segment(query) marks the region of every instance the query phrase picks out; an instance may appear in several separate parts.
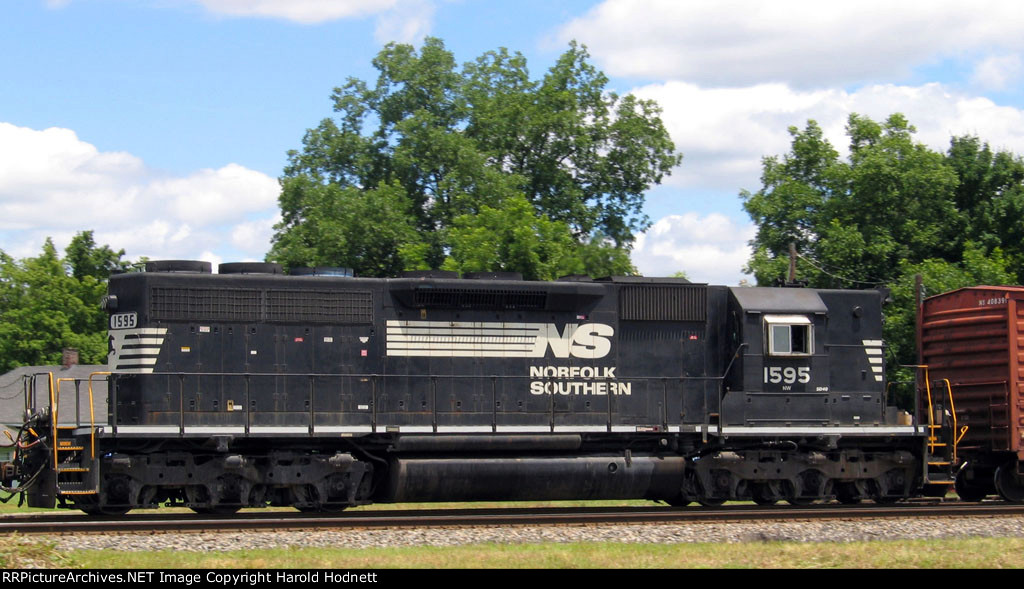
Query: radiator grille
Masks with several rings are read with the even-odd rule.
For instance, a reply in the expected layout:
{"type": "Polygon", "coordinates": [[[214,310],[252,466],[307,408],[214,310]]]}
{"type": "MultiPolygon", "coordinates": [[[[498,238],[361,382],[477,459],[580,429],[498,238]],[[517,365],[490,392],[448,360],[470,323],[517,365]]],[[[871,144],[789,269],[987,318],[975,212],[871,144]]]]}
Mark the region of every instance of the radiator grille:
{"type": "Polygon", "coordinates": [[[151,294],[150,311],[152,318],[160,320],[181,320],[185,321],[196,320],[220,321],[257,322],[261,320],[261,291],[240,289],[176,288],[154,287],[151,294]]]}
{"type": "Polygon", "coordinates": [[[371,291],[342,291],[272,290],[267,292],[267,320],[271,322],[289,322],[347,324],[372,323],[373,318],[372,295],[371,291]]]}
{"type": "Polygon", "coordinates": [[[155,320],[249,322],[357,324],[373,323],[373,304],[371,291],[285,290],[186,288],[154,287],[151,292],[150,303],[150,317],[155,320]]]}

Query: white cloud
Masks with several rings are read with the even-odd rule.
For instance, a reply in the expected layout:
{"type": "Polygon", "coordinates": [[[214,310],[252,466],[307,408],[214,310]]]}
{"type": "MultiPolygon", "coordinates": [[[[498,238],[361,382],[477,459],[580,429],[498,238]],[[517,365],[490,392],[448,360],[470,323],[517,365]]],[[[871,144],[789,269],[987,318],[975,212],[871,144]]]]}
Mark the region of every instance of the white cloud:
{"type": "Polygon", "coordinates": [[[0,248],[15,257],[37,256],[44,238],[53,236],[56,246],[64,248],[76,231],[93,229],[97,242],[125,249],[129,258],[145,256],[155,259],[192,259],[209,252],[234,258],[261,259],[268,249],[271,224],[277,216],[276,198],[280,190],[276,179],[234,163],[216,169],[203,169],[183,177],[166,177],[148,169],[140,159],[124,152],[103,152],[81,139],[71,130],[54,128],[41,131],[0,122],[0,248]],[[239,230],[246,238],[235,237],[239,230]]]}
{"type": "Polygon", "coordinates": [[[247,213],[267,210],[275,205],[279,190],[277,183],[268,183],[266,175],[235,164],[229,164],[217,170],[205,169],[185,177],[156,181],[147,188],[147,193],[155,198],[166,199],[177,218],[190,219],[203,223],[231,221],[241,219],[247,213]]]}
{"type": "Polygon", "coordinates": [[[998,56],[990,56],[976,65],[972,77],[972,82],[987,89],[1001,90],[1018,80],[1024,72],[1024,67],[1020,56],[1016,54],[998,56]]]}
{"type": "MultiPolygon", "coordinates": [[[[210,251],[203,251],[196,259],[203,261],[210,262],[212,271],[217,273],[219,265],[224,261],[222,257],[210,251]]],[[[254,260],[239,260],[242,261],[256,261],[254,260]]]]}
{"type": "Polygon", "coordinates": [[[212,13],[246,17],[250,16],[278,18],[306,24],[311,24],[346,18],[359,17],[384,12],[395,6],[398,0],[196,0],[212,13]]]}
{"type": "Polygon", "coordinates": [[[958,0],[862,0],[856,3],[809,0],[766,1],[762,0],[606,0],[583,16],[570,21],[557,33],[560,41],[575,39],[587,45],[604,70],[612,75],[685,80],[708,86],[744,86],[758,83],[782,81],[798,87],[816,87],[899,76],[930,60],[943,57],[964,57],[996,47],[1012,50],[1024,50],[1024,37],[1019,33],[1023,12],[1019,3],[1000,0],[979,0],[968,3],[958,0]]]}
{"type": "Polygon", "coordinates": [[[242,223],[234,227],[231,233],[231,243],[237,250],[249,252],[267,248],[273,234],[273,226],[281,221],[281,216],[278,214],[272,217],[255,221],[242,223]]]}
{"type": "Polygon", "coordinates": [[[433,0],[403,0],[388,11],[379,16],[375,32],[375,40],[381,43],[393,42],[410,43],[417,43],[429,34],[434,14],[435,7],[433,0]]]}
{"type": "Polygon", "coordinates": [[[282,19],[303,24],[316,24],[335,20],[376,16],[375,40],[381,43],[393,42],[416,43],[430,32],[435,8],[435,0],[195,0],[211,13],[237,17],[249,17],[282,19]]]}
{"type": "Polygon", "coordinates": [[[678,149],[685,157],[682,166],[667,181],[668,185],[729,190],[734,194],[741,188],[756,190],[760,185],[761,157],[786,153],[790,142],[788,126],[804,127],[808,119],[816,119],[836,149],[844,154],[848,141],[844,129],[849,114],[854,112],[880,120],[895,112],[902,112],[918,130],[917,139],[938,151],[946,151],[952,135],[976,135],[996,148],[1024,154],[1024,110],[998,105],[986,98],[968,96],[936,83],[918,86],[874,85],[851,92],[840,90],[801,91],[779,84],[766,84],[743,88],[705,88],[681,82],[646,85],[633,91],[638,97],[656,100],[664,109],[662,117],[678,149]]]}
{"type": "Polygon", "coordinates": [[[742,268],[752,253],[748,243],[756,233],[756,228],[751,224],[742,225],[717,212],[704,216],[692,212],[681,215],[671,215],[658,220],[644,233],[639,235],[635,243],[632,258],[639,271],[645,276],[667,276],[683,270],[692,281],[714,284],[735,285],[747,276],[742,274],[742,268]]]}

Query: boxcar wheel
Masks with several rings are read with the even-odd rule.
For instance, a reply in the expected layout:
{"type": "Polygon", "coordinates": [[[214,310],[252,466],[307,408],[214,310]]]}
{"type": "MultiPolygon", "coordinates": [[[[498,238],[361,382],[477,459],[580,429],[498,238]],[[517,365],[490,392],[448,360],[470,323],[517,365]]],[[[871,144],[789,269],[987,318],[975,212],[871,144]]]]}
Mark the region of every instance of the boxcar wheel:
{"type": "Polygon", "coordinates": [[[1022,485],[1017,476],[1018,461],[1012,460],[998,467],[995,472],[994,481],[997,492],[1004,500],[1016,503],[1024,503],[1024,485],[1022,485]]]}
{"type": "Polygon", "coordinates": [[[973,502],[980,502],[989,494],[989,490],[979,485],[973,484],[967,480],[967,471],[961,470],[956,476],[954,488],[957,494],[962,501],[973,502]]]}
{"type": "Polygon", "coordinates": [[[984,482],[986,478],[993,481],[993,476],[984,477],[978,472],[972,469],[965,469],[956,473],[956,480],[953,484],[953,489],[958,497],[963,501],[972,501],[977,502],[994,493],[996,491],[992,487],[983,485],[978,485],[978,481],[984,482]],[[969,473],[974,480],[968,478],[969,473]]]}

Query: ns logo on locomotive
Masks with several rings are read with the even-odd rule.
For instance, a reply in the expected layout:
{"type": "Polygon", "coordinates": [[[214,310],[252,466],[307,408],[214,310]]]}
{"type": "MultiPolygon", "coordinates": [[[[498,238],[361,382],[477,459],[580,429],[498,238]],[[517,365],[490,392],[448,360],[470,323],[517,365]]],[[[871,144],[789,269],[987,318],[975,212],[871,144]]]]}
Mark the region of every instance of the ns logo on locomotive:
{"type": "Polygon", "coordinates": [[[5,488],[25,491],[31,505],[59,504],[93,513],[121,513],[137,508],[179,504],[203,513],[230,513],[244,507],[291,506],[304,511],[333,511],[371,502],[494,500],[653,499],[676,505],[746,500],[760,503],[904,499],[952,481],[948,473],[930,472],[926,424],[908,422],[887,400],[882,335],[880,292],[712,286],[670,278],[621,277],[532,282],[504,273],[418,272],[391,279],[360,278],[312,269],[286,275],[274,264],[222,264],[217,275],[204,262],[149,262],[146,272],[114,275],[104,305],[111,317],[108,382],[107,416],[66,424],[73,412],[67,407],[32,407],[32,417],[20,433],[18,458],[4,467],[5,488]]]}

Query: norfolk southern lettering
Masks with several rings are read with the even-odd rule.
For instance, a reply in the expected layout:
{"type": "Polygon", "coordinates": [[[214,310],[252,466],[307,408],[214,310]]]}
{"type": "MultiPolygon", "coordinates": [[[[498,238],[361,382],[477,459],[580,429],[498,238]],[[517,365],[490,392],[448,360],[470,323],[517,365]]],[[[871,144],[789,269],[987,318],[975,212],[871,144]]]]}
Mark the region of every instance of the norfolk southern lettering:
{"type": "Polygon", "coordinates": [[[530,373],[530,392],[534,395],[553,394],[567,395],[631,395],[631,389],[632,383],[621,383],[615,381],[615,367],[565,366],[530,366],[530,373]]]}

